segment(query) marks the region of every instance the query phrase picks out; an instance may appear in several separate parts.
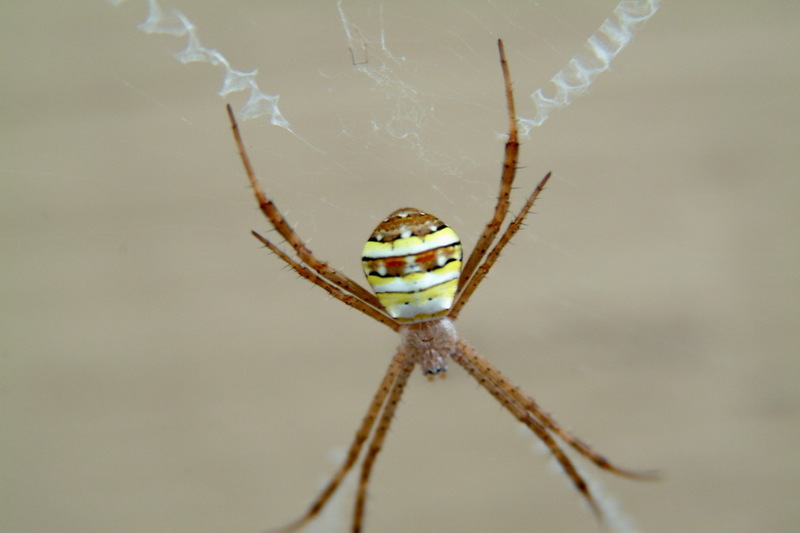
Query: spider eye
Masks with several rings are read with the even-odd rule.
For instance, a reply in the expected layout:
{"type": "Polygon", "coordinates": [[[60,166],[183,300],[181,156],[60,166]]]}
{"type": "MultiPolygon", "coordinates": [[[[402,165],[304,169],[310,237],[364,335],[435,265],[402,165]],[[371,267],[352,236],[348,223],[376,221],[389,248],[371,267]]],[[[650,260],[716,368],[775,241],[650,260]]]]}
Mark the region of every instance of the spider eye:
{"type": "Polygon", "coordinates": [[[453,230],[436,217],[411,208],[404,208],[394,212],[378,226],[365,244],[362,256],[362,265],[368,281],[389,315],[401,322],[418,322],[445,315],[453,303],[461,270],[462,248],[458,237],[453,230]]]}

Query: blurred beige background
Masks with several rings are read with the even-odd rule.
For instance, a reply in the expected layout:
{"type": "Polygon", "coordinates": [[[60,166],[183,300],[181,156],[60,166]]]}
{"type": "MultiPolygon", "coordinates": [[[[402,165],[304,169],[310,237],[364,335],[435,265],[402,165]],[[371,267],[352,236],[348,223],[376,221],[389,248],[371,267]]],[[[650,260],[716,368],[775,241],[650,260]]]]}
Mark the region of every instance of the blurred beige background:
{"type": "MultiPolygon", "coordinates": [[[[282,524],[304,510],[356,429],[397,341],[396,336],[298,279],[252,239],[249,229],[268,230],[249,195],[218,95],[222,71],[207,64],[182,65],[170,55],[184,47],[185,38],[141,33],[135,25],[146,17],[146,1],[130,0],[122,4],[5,2],[0,11],[3,71],[0,126],[3,314],[0,322],[1,530],[11,532],[252,532],[282,524]]],[[[656,483],[631,483],[584,466],[644,532],[787,532],[800,530],[798,343],[798,74],[800,6],[795,2],[719,2],[667,2],[586,96],[555,116],[523,143],[517,203],[548,169],[556,173],[527,226],[462,315],[459,332],[578,434],[615,461],[633,468],[660,467],[665,479],[656,483]]],[[[534,113],[528,95],[559,70],[616,5],[609,2],[343,4],[351,21],[371,44],[370,66],[386,65],[400,85],[380,85],[352,67],[338,13],[333,2],[163,2],[182,10],[197,27],[204,45],[218,49],[241,71],[258,67],[261,89],[281,95],[280,104],[297,137],[260,119],[243,124],[246,142],[266,188],[316,252],[361,281],[358,252],[376,222],[406,203],[433,212],[456,228],[469,248],[489,215],[499,175],[506,112],[494,40],[506,40],[521,116],[534,113]],[[386,133],[411,115],[418,145],[386,133]],[[379,49],[381,33],[396,62],[379,49]]],[[[414,375],[375,471],[366,521],[369,532],[598,531],[576,494],[518,424],[459,368],[440,383],[414,375]]],[[[351,510],[346,497],[337,517],[346,525],[351,510]]],[[[317,529],[336,530],[336,512],[317,529]]],[[[246,99],[239,93],[229,99],[238,109],[246,99]]]]}

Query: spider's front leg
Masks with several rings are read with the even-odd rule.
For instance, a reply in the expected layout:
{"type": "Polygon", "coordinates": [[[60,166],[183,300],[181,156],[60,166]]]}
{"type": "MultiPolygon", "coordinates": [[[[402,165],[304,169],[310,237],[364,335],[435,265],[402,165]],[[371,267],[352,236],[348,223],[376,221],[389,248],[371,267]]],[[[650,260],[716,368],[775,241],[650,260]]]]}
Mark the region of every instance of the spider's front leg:
{"type": "MultiPolygon", "coordinates": [[[[272,533],[281,533],[298,530],[319,514],[335,493],[355,464],[382,410],[378,427],[372,440],[365,464],[368,458],[373,463],[379,451],[396,406],[414,363],[402,352],[398,351],[393,358],[376,392],[347,452],[347,457],[319,495],[311,504],[305,514],[296,520],[282,527],[268,530],[272,533]],[[387,409],[389,414],[387,419],[387,409]]],[[[362,474],[359,486],[359,497],[354,517],[354,532],[356,523],[360,526],[366,495],[367,483],[372,465],[368,467],[362,466],[362,474]],[[366,476],[363,474],[366,467],[366,476]]]]}
{"type": "Polygon", "coordinates": [[[362,463],[352,525],[352,533],[361,533],[364,515],[368,485],[373,466],[382,447],[396,409],[415,364],[413,360],[407,356],[402,363],[395,379],[390,393],[383,407],[383,411],[379,420],[368,449],[362,463]]]}
{"type": "Polygon", "coordinates": [[[576,488],[587,501],[598,518],[603,520],[603,514],[583,476],[579,473],[570,459],[553,436],[553,433],[571,446],[582,455],[601,468],[622,476],[643,480],[652,480],[657,478],[657,473],[653,471],[636,471],[622,468],[613,464],[582,441],[564,429],[531,398],[525,394],[493,365],[468,344],[459,340],[457,344],[457,350],[451,357],[470,374],[512,414],[542,440],[557,460],[576,488]]]}
{"type": "Polygon", "coordinates": [[[598,519],[602,521],[603,515],[588,485],[569,458],[542,422],[525,409],[516,399],[512,389],[517,388],[506,380],[497,382],[487,374],[481,363],[483,359],[473,348],[462,341],[459,341],[458,348],[451,358],[460,365],[516,418],[525,425],[545,444],[561,466],[564,471],[570,478],[576,488],[585,499],[598,519]]]}

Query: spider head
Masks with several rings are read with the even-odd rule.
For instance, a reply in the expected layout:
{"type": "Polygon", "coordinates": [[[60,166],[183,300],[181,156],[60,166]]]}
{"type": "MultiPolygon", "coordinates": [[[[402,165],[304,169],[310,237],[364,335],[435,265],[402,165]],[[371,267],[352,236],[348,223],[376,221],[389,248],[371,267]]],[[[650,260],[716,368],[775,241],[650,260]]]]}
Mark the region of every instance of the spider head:
{"type": "Polygon", "coordinates": [[[460,240],[453,230],[437,218],[414,208],[403,208],[393,212],[375,228],[364,247],[362,255],[362,265],[368,281],[380,302],[390,316],[401,322],[410,323],[421,322],[445,315],[453,304],[462,265],[462,250],[460,240]]]}

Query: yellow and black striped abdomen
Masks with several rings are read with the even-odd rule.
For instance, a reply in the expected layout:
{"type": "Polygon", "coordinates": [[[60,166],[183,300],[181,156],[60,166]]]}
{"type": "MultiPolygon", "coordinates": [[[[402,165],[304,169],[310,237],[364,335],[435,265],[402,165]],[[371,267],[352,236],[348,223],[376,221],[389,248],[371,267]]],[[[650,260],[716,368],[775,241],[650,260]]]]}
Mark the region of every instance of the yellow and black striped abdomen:
{"type": "Polygon", "coordinates": [[[454,231],[437,218],[413,208],[403,208],[394,212],[377,227],[365,245],[362,256],[362,265],[368,281],[379,300],[390,316],[401,322],[418,322],[442,316],[451,308],[456,292],[462,265],[462,251],[459,239],[454,231]]]}

